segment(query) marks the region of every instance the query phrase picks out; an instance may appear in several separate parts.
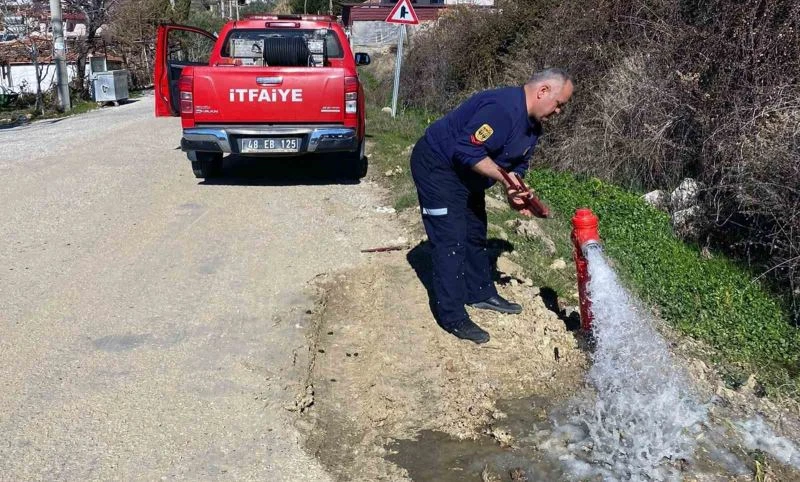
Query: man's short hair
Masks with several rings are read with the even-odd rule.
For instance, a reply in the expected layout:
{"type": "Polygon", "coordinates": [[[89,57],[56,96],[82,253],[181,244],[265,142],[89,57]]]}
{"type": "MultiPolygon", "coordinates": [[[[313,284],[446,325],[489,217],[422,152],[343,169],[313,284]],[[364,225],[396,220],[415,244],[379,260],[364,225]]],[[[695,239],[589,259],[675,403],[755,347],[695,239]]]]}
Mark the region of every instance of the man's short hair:
{"type": "Polygon", "coordinates": [[[548,68],[537,72],[532,75],[528,81],[530,84],[556,79],[564,83],[568,81],[572,82],[572,78],[564,69],[558,68],[548,68]]]}

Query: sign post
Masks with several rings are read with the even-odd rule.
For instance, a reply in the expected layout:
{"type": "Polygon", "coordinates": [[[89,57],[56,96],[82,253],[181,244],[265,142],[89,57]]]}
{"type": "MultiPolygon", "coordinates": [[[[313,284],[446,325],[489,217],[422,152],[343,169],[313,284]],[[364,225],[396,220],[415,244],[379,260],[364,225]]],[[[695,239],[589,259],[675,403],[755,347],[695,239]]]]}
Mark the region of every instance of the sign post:
{"type": "Polygon", "coordinates": [[[419,24],[419,20],[409,0],[399,0],[387,17],[385,22],[399,24],[397,53],[395,67],[394,81],[392,103],[392,117],[396,117],[397,101],[399,93],[399,83],[403,52],[403,47],[406,31],[406,25],[415,25],[419,24]]]}
{"type": "Polygon", "coordinates": [[[402,61],[405,32],[406,26],[402,24],[399,28],[397,51],[396,56],[392,103],[392,117],[396,117],[396,109],[399,90],[399,81],[402,61]]]}

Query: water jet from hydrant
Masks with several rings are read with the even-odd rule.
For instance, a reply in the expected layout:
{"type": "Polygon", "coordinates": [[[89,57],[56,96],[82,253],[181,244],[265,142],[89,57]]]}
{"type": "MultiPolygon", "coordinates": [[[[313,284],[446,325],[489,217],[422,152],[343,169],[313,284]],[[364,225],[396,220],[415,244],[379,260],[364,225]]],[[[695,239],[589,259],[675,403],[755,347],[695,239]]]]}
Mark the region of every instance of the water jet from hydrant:
{"type": "Polygon", "coordinates": [[[627,292],[605,259],[598,232],[598,219],[589,209],[580,209],[573,219],[573,238],[581,299],[582,327],[592,334],[595,345],[588,380],[594,392],[593,400],[578,403],[568,422],[560,424],[558,431],[568,434],[568,452],[558,456],[576,476],[600,475],[607,480],[666,480],[679,478],[678,460],[691,460],[694,452],[694,438],[706,416],[706,407],[698,403],[687,377],[673,361],[665,341],[655,329],[649,316],[627,292]]]}

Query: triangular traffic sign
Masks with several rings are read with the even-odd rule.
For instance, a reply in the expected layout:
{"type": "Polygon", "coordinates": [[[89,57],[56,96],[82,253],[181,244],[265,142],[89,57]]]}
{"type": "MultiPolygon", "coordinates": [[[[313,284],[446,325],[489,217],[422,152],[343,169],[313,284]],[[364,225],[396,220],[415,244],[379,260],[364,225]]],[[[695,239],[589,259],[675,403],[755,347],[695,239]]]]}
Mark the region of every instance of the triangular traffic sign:
{"type": "Polygon", "coordinates": [[[419,24],[419,20],[416,13],[411,5],[410,0],[399,0],[385,20],[386,22],[391,23],[415,25],[419,24]]]}

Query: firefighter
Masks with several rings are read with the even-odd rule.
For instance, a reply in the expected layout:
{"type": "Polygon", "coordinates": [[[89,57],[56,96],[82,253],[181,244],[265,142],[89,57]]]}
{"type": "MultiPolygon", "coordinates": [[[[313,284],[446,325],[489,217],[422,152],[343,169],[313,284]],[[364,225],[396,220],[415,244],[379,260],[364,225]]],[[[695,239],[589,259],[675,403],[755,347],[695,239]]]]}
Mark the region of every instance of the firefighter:
{"type": "Polygon", "coordinates": [[[498,181],[505,186],[510,206],[528,218],[532,215],[501,173],[500,168],[524,177],[537,142],[542,133],[542,123],[559,113],[572,94],[574,86],[568,74],[560,69],[552,68],[535,73],[525,85],[482,91],[472,96],[451,112],[429,126],[412,151],[410,165],[419,200],[423,223],[430,243],[433,265],[434,316],[442,328],[459,338],[479,343],[489,342],[489,334],[469,319],[464,305],[513,314],[520,314],[523,307],[500,296],[493,283],[491,262],[487,250],[487,221],[484,191],[498,181]]]}

